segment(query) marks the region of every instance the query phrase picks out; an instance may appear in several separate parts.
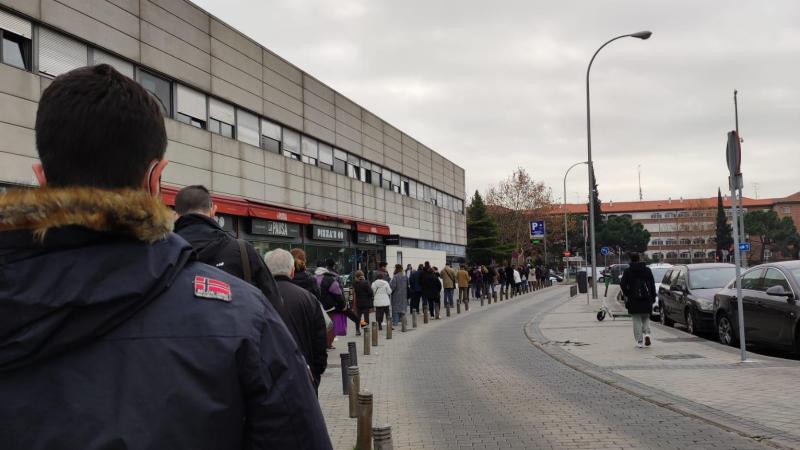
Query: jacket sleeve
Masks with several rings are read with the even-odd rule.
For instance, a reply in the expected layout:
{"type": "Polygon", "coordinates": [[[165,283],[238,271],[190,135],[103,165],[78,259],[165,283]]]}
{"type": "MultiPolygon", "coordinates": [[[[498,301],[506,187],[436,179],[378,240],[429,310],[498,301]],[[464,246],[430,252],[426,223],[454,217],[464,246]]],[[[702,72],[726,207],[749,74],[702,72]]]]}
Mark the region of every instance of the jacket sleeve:
{"type": "Polygon", "coordinates": [[[261,329],[257,338],[244,340],[236,355],[240,370],[240,378],[245,406],[243,448],[248,450],[282,448],[305,449],[332,449],[326,426],[312,384],[311,377],[304,360],[288,330],[269,303],[265,303],[265,310],[259,321],[261,329]]]}
{"type": "Polygon", "coordinates": [[[630,277],[629,273],[630,272],[626,271],[623,274],[622,278],[620,281],[620,289],[625,297],[627,298],[629,293],[630,277]]]}
{"type": "Polygon", "coordinates": [[[322,310],[319,306],[318,300],[310,299],[311,310],[310,313],[310,324],[312,332],[312,340],[311,344],[312,350],[312,361],[308,362],[315,379],[315,383],[319,383],[319,378],[325,371],[327,367],[327,329],[322,310]]]}
{"type": "Polygon", "coordinates": [[[656,296],[654,278],[651,270],[649,268],[646,270],[647,274],[647,283],[648,291],[650,295],[652,301],[655,301],[656,296]]]}

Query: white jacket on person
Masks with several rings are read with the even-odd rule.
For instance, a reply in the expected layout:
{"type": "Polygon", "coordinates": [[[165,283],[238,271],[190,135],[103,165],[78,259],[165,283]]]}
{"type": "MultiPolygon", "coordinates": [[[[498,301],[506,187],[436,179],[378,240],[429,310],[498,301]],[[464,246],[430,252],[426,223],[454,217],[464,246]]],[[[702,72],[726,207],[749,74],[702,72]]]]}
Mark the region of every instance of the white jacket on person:
{"type": "Polygon", "coordinates": [[[374,307],[386,307],[390,306],[391,302],[391,295],[392,291],[390,286],[388,282],[384,280],[379,278],[374,281],[371,286],[374,296],[374,307]]]}
{"type": "Polygon", "coordinates": [[[520,272],[516,269],[514,269],[513,272],[514,283],[518,284],[521,283],[522,280],[521,279],[520,272]]]}

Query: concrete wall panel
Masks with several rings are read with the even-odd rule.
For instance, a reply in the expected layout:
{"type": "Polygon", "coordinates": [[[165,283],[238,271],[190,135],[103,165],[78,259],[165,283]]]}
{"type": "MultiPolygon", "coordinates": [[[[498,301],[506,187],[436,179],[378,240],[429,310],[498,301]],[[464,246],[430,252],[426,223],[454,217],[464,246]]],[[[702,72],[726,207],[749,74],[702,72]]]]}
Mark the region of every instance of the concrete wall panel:
{"type": "MultiPolygon", "coordinates": [[[[138,22],[135,17],[113,5],[103,1],[92,2],[93,17],[101,16],[109,19],[112,14],[107,11],[113,9],[118,12],[114,18],[116,25],[128,30],[132,30],[133,36],[72,8],[54,0],[41,0],[41,14],[42,20],[67,32],[93,42],[101,42],[105,48],[136,61],[140,60],[138,33],[138,22]]],[[[84,8],[88,6],[83,3],[84,8]]]]}

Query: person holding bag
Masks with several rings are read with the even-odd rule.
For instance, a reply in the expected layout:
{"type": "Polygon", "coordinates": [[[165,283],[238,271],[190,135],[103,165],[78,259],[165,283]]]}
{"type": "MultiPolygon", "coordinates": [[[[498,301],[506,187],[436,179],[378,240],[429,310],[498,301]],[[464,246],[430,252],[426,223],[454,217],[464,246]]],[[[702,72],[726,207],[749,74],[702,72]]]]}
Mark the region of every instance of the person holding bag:
{"type": "Polygon", "coordinates": [[[369,325],[370,321],[369,311],[374,307],[374,296],[371,285],[365,278],[364,272],[359,270],[354,273],[355,281],[353,285],[353,291],[355,298],[356,314],[360,321],[356,326],[356,335],[359,336],[361,335],[360,327],[365,327],[369,325]]]}
{"type": "Polygon", "coordinates": [[[376,322],[377,320],[379,330],[381,330],[385,320],[391,320],[390,311],[392,289],[389,284],[382,276],[378,276],[373,282],[371,288],[372,288],[374,304],[376,311],[376,322]]]}

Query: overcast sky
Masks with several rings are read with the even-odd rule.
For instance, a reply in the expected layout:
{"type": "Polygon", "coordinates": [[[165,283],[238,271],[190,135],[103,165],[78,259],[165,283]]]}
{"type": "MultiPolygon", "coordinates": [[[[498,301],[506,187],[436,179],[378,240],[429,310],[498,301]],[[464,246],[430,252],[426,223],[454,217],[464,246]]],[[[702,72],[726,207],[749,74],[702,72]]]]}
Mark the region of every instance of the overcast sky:
{"type": "MultiPolygon", "coordinates": [[[[496,183],[520,166],[552,188],[555,198],[561,201],[563,173],[573,163],[586,159],[585,70],[592,53],[605,41],[620,34],[652,29],[651,40],[623,39],[606,46],[593,65],[591,82],[593,154],[602,201],[638,199],[637,166],[641,164],[643,199],[711,196],[728,183],[724,155],[726,132],[734,128],[733,90],[738,88],[746,196],[781,197],[800,191],[800,142],[800,1],[607,1],[343,0],[193,0],[197,4],[465,169],[467,195],[496,183]]],[[[567,201],[586,200],[587,176],[585,165],[572,170],[567,183],[567,201]]]]}

